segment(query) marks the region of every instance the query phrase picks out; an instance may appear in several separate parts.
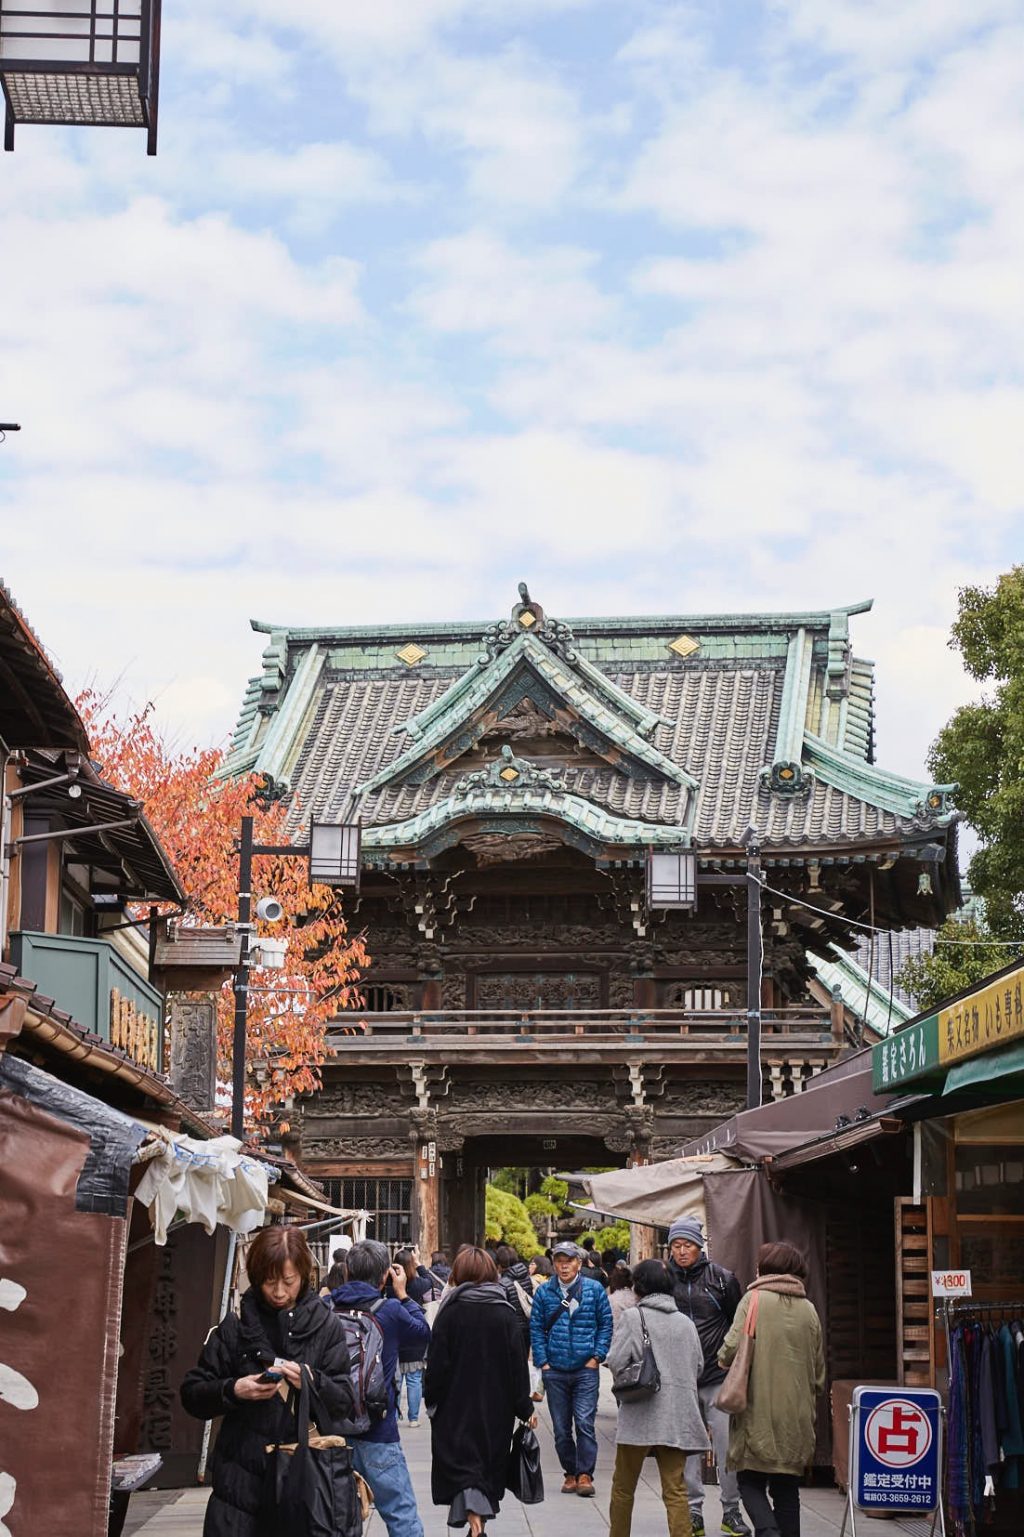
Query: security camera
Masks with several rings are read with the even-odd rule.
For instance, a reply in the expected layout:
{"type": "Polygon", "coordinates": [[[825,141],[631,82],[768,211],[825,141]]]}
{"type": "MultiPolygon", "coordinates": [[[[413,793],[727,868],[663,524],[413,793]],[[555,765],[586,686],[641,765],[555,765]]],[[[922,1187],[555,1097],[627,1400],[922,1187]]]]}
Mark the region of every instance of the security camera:
{"type": "Polygon", "coordinates": [[[284,916],[284,909],[282,904],[275,896],[262,897],[258,902],[256,909],[257,917],[265,922],[274,923],[280,922],[284,916]]]}

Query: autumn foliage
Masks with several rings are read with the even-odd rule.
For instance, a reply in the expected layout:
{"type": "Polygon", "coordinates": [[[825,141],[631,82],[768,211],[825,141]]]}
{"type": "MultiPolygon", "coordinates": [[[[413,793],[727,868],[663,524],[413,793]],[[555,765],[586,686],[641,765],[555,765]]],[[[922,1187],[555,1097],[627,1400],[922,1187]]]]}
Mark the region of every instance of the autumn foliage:
{"type": "MultiPolygon", "coordinates": [[[[92,755],[104,779],[140,800],[189,897],[183,924],[220,924],[237,918],[237,842],[242,816],[253,815],[255,842],[281,845],[292,841],[286,826],[287,807],[262,803],[256,777],[222,778],[223,753],[215,748],[172,753],[153,727],[151,705],[120,721],[110,712],[105,701],[89,689],[76,702],[92,743],[92,755]]],[[[342,1009],[359,1007],[357,980],[367,961],[362,935],[350,939],[341,909],[341,894],[322,886],[309,886],[306,859],[260,855],[254,860],[253,897],[273,893],[285,907],[285,920],[272,926],[258,925],[258,930],[290,942],[283,970],[251,969],[249,994],[247,1123],[285,1127],[290,1099],[319,1087],[319,1065],[325,1058],[325,1027],[342,1009]]],[[[234,998],[230,981],[222,987],[218,1002],[219,1078],[229,1084],[234,998]]]]}

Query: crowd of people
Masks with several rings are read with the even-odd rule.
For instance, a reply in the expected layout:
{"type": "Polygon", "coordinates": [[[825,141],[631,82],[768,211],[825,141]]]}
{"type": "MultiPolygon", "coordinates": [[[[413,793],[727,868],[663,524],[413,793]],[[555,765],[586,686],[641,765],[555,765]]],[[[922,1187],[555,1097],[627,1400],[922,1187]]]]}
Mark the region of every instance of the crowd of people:
{"type": "Polygon", "coordinates": [[[229,1314],[212,1333],[181,1390],[184,1407],[204,1420],[224,1416],[211,1464],[213,1482],[203,1537],[264,1537],[262,1503],[268,1450],[289,1433],[292,1396],[305,1371],[320,1431],[345,1434],[354,1471],[364,1480],[389,1537],[423,1537],[423,1527],[401,1441],[400,1418],[415,1432],[424,1412],[430,1423],[432,1500],[447,1509],[447,1524],[478,1537],[497,1515],[509,1481],[509,1457],[516,1426],[536,1427],[539,1404],[545,1403],[562,1472],[561,1494],[593,1498],[599,1449],[596,1428],[601,1368],[608,1368],[618,1400],[615,1458],[609,1490],[610,1537],[629,1537],[636,1488],[647,1456],[657,1463],[669,1537],[704,1537],[704,1468],[710,1452],[717,1466],[724,1536],[755,1537],[800,1537],[799,1480],[814,1455],[816,1399],[825,1377],[820,1321],[805,1292],[806,1260],[796,1247],[783,1241],[762,1246],[756,1276],[744,1291],[734,1273],[708,1259],[701,1222],[684,1216],[669,1229],[666,1259],[646,1259],[631,1270],[623,1256],[565,1240],[527,1263],[510,1247],[461,1247],[451,1263],[437,1251],[425,1265],[415,1245],[391,1255],[385,1245],[370,1239],[338,1249],[323,1287],[317,1290],[314,1261],[300,1229],[269,1226],[253,1240],[246,1259],[249,1283],[238,1314],[229,1314]],[[745,1334],[754,1336],[743,1407],[728,1413],[717,1401],[745,1334]]]}

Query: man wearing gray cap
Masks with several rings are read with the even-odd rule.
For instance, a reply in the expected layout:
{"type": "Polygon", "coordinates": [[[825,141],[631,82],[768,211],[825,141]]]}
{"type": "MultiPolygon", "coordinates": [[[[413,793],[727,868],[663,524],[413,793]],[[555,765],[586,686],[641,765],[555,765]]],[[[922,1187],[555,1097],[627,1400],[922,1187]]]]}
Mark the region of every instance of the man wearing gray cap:
{"type": "Polygon", "coordinates": [[[530,1321],[533,1362],[542,1370],[557,1452],[565,1475],[561,1493],[592,1497],[594,1493],[594,1473],[598,1448],[595,1431],[600,1366],[611,1344],[613,1318],[605,1290],[599,1281],[580,1274],[583,1252],[572,1242],[558,1242],[551,1253],[556,1274],[534,1292],[530,1321]]]}
{"type": "MultiPolygon", "coordinates": [[[[717,1463],[723,1510],[722,1537],[750,1537],[749,1529],[742,1518],[736,1473],[727,1469],[730,1417],[713,1403],[726,1373],[718,1364],[718,1352],[732,1323],[742,1293],[734,1273],[711,1262],[704,1252],[705,1239],[699,1217],[685,1216],[673,1223],[668,1232],[669,1265],[677,1308],[691,1318],[697,1328],[705,1363],[698,1381],[698,1395],[717,1463]]],[[[703,1505],[704,1495],[702,1453],[687,1457],[685,1471],[694,1537],[704,1537],[703,1505]]]]}

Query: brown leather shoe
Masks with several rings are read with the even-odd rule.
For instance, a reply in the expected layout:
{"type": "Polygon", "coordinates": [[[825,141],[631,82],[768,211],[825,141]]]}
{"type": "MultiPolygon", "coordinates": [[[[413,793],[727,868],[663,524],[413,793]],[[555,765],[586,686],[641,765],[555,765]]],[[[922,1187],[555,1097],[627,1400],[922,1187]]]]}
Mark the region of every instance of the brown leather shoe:
{"type": "Polygon", "coordinates": [[[595,1493],[594,1483],[592,1476],[585,1474],[579,1474],[576,1480],[576,1494],[582,1497],[593,1497],[595,1493]]]}
{"type": "Polygon", "coordinates": [[[577,1486],[578,1482],[576,1476],[567,1474],[565,1476],[561,1491],[564,1494],[573,1494],[577,1493],[577,1486]]]}

